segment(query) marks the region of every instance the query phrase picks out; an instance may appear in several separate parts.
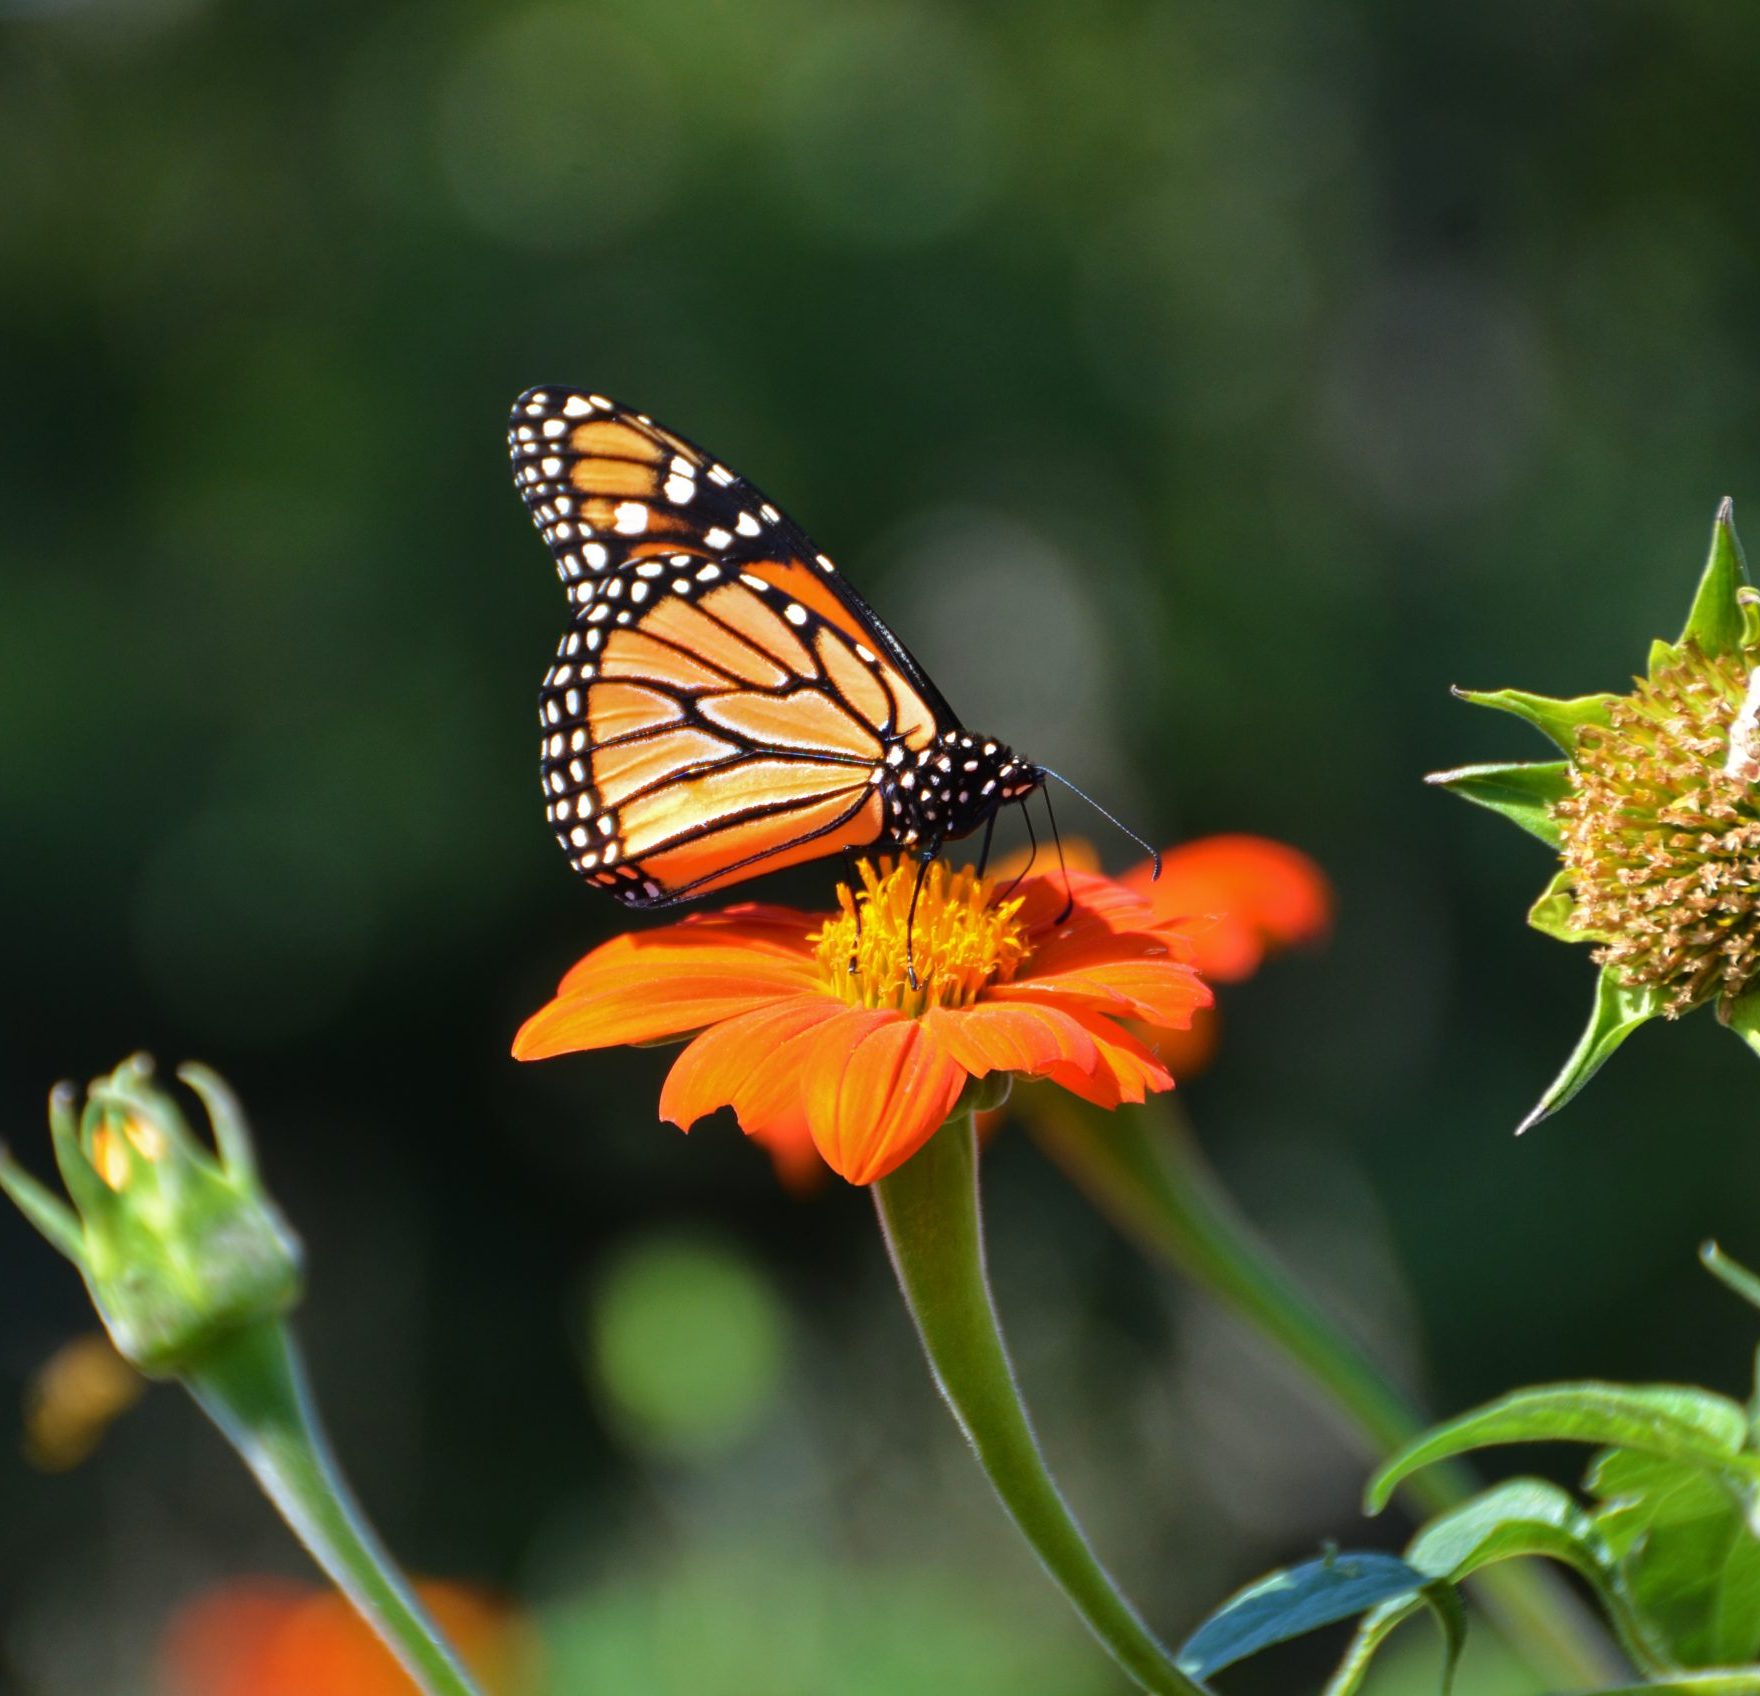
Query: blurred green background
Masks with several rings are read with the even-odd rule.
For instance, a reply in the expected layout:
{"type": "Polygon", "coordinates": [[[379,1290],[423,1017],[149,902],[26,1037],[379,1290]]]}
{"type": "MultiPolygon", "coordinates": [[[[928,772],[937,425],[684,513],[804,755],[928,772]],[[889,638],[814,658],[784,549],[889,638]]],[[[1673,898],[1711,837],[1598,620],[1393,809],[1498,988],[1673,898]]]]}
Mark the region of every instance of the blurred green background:
{"type": "MultiPolygon", "coordinates": [[[[1220,1063],[1186,1093],[1207,1147],[1272,1237],[1444,1411],[1527,1378],[1597,1374],[1745,1384],[1750,1319],[1693,1266],[1701,1236],[1760,1254],[1753,1064],[1705,1018],[1642,1033],[1580,1104],[1518,1145],[1508,1135],[1576,1037],[1591,991],[1587,959],[1523,929],[1544,851],[1417,782],[1427,768],[1539,751],[1526,729],[1452,704],[1450,682],[1575,691],[1618,685],[1682,616],[1719,496],[1760,497],[1758,13],[1712,0],[1454,4],[981,0],[450,0],[437,4],[0,0],[0,1127],[40,1167],[45,1089],[143,1047],[218,1065],[253,1106],[271,1179],[313,1251],[305,1334],[339,1444],[392,1543],[416,1569],[484,1580],[541,1611],[560,1689],[710,1696],[1110,1696],[1118,1691],[983,1492],[917,1360],[861,1193],[788,1196],[728,1123],[685,1140],[653,1118],[663,1056],[626,1052],[516,1068],[507,1041],[569,962],[625,918],[570,877],[541,817],[533,701],[564,607],[504,467],[505,408],[532,382],[603,388],[711,446],[799,517],[896,624],[967,718],[1082,780],[1156,839],[1253,829],[1306,847],[1339,887],[1335,942],[1230,994],[1220,1063]]],[[[1398,1537],[1356,1516],[1361,1467],[1284,1371],[1114,1238],[1018,1136],[988,1160],[995,1278],[1048,1447],[1100,1545],[1154,1621],[1179,1634],[1237,1582],[1316,1543],[1398,1537]]],[[[176,1396],[157,1392],[74,1474],[35,1474],[10,1440],[27,1383],[91,1315],[76,1281],[17,1220],[0,1219],[0,1690],[16,1696],[135,1696],[169,1611],[228,1572],[304,1570],[234,1465],[176,1396]]]]}

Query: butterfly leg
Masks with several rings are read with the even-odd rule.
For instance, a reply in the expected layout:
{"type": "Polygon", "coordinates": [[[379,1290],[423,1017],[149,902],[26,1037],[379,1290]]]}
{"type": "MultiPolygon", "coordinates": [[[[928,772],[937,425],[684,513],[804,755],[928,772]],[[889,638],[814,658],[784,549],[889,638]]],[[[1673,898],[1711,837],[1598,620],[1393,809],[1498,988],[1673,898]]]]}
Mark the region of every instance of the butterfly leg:
{"type": "Polygon", "coordinates": [[[1021,804],[1022,817],[1029,837],[1029,857],[1021,869],[1014,877],[998,899],[1003,900],[1010,898],[1023,879],[1027,876],[1036,860],[1038,847],[1036,834],[1028,808],[1024,801],[1021,804]]]}
{"type": "Polygon", "coordinates": [[[921,891],[930,866],[939,855],[941,845],[938,841],[925,847],[919,855],[918,866],[907,916],[906,959],[907,978],[910,988],[914,991],[921,988],[914,966],[914,919],[921,891]]]}
{"type": "Polygon", "coordinates": [[[1065,903],[1054,924],[1061,925],[1067,920],[1073,910],[1074,900],[1063,849],[1049,790],[1042,789],[1055,845],[1060,870],[1065,886],[1065,903]]]}
{"type": "Polygon", "coordinates": [[[863,901],[858,898],[862,883],[857,869],[860,857],[856,849],[846,849],[843,853],[847,886],[851,893],[854,912],[854,937],[848,963],[848,972],[853,975],[858,969],[857,946],[860,940],[862,928],[863,901]]]}
{"type": "Polygon", "coordinates": [[[984,876],[991,850],[997,813],[994,809],[987,818],[977,871],[977,875],[981,880],[984,876]]]}

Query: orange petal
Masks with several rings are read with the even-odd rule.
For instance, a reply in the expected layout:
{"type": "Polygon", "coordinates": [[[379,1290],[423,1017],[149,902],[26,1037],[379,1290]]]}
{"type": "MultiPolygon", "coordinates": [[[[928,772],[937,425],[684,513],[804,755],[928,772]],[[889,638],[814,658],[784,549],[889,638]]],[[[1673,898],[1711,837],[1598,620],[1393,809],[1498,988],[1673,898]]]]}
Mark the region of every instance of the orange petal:
{"type": "Polygon", "coordinates": [[[1094,1039],[1076,1018],[1057,1007],[984,1001],[965,1009],[935,1008],[925,1014],[923,1023],[961,1069],[978,1078],[997,1070],[1039,1075],[1062,1063],[1090,1071],[1099,1060],[1094,1039]]]}
{"type": "Polygon", "coordinates": [[[1020,918],[1030,931],[1042,934],[1035,937],[1035,947],[1055,937],[1152,929],[1156,921],[1156,909],[1134,886],[1096,873],[1070,868],[1067,873],[1054,871],[1025,879],[1012,897],[1021,901],[1020,918]]]}
{"type": "Polygon", "coordinates": [[[622,934],[590,952],[564,975],[558,993],[570,992],[595,978],[606,965],[639,960],[650,972],[670,971],[700,960],[720,960],[730,955],[786,961],[811,957],[808,937],[825,922],[822,917],[789,908],[744,904],[718,912],[693,914],[679,922],[646,931],[622,934]]]}
{"type": "Polygon", "coordinates": [[[947,1119],[965,1083],[966,1074],[921,1022],[892,1010],[849,1010],[824,1024],[812,1037],[804,1066],[807,1120],[815,1143],[829,1165],[852,1184],[869,1184],[889,1173],[920,1148],[947,1119]]]}
{"type": "Polygon", "coordinates": [[[810,990],[817,981],[805,938],[819,921],[781,909],[737,909],[651,932],[623,935],[590,952],[566,975],[556,997],[525,1022],[512,1044],[515,1058],[531,1060],[568,1052],[677,1038],[722,1020],[810,990]]]}
{"type": "Polygon", "coordinates": [[[1136,1018],[1165,1029],[1185,1029],[1197,1011],[1212,1004],[1213,995],[1192,967],[1164,954],[1107,958],[1091,950],[1081,963],[1045,971],[1040,957],[1033,957],[1021,977],[987,990],[987,1000],[1012,1003],[1051,1002],[1136,1018]]]}
{"type": "Polygon", "coordinates": [[[697,1121],[724,1106],[732,1106],[745,1132],[766,1142],[793,1142],[792,1131],[805,1132],[802,1065],[807,1052],[803,1039],[849,1009],[837,1000],[822,993],[792,997],[718,1023],[698,1035],[676,1059],[661,1091],[659,1117],[688,1131],[697,1121]]]}
{"type": "Polygon", "coordinates": [[[1099,1106],[1113,1108],[1124,1102],[1141,1103],[1147,1094],[1172,1088],[1175,1080],[1161,1060],[1134,1036],[1101,1015],[1086,1015],[1081,1021],[1095,1042],[1097,1061],[1091,1071],[1068,1065],[1053,1067],[1045,1075],[1050,1081],[1099,1106]]]}
{"type": "Polygon", "coordinates": [[[1158,917],[1165,921],[1210,916],[1211,924],[1189,928],[1199,970],[1208,977],[1230,982],[1251,975],[1269,950],[1321,938],[1330,925],[1332,901],[1331,887],[1315,862],[1294,847],[1255,835],[1233,834],[1202,838],[1175,848],[1164,857],[1162,878],[1151,883],[1147,866],[1136,868],[1123,881],[1151,901],[1158,917]]]}

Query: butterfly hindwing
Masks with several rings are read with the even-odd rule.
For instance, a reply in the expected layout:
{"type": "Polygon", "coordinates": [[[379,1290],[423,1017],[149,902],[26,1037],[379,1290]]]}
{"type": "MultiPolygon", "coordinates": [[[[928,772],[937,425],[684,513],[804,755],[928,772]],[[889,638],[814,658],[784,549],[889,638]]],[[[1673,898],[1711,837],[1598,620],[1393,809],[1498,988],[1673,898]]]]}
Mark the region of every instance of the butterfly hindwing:
{"type": "Polygon", "coordinates": [[[677,436],[599,396],[539,388],[516,402],[509,432],[516,481],[569,594],[572,618],[541,694],[544,781],[552,826],[575,869],[632,905],[661,905],[825,853],[873,845],[887,835],[879,782],[889,766],[928,747],[953,719],[921,669],[801,531],[751,485],[677,436]]]}

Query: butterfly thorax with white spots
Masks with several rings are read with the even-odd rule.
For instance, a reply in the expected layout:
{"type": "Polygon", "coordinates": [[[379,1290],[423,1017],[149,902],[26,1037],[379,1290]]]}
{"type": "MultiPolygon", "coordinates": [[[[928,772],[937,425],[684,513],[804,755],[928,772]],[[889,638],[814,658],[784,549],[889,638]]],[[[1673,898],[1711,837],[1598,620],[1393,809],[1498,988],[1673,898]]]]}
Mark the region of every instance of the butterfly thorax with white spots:
{"type": "Polygon", "coordinates": [[[885,809],[887,839],[896,847],[922,853],[935,853],[943,842],[964,837],[990,821],[1002,806],[1023,800],[1043,784],[1043,773],[999,741],[961,730],[948,730],[935,742],[915,752],[899,743],[889,748],[879,781],[885,809]]]}

